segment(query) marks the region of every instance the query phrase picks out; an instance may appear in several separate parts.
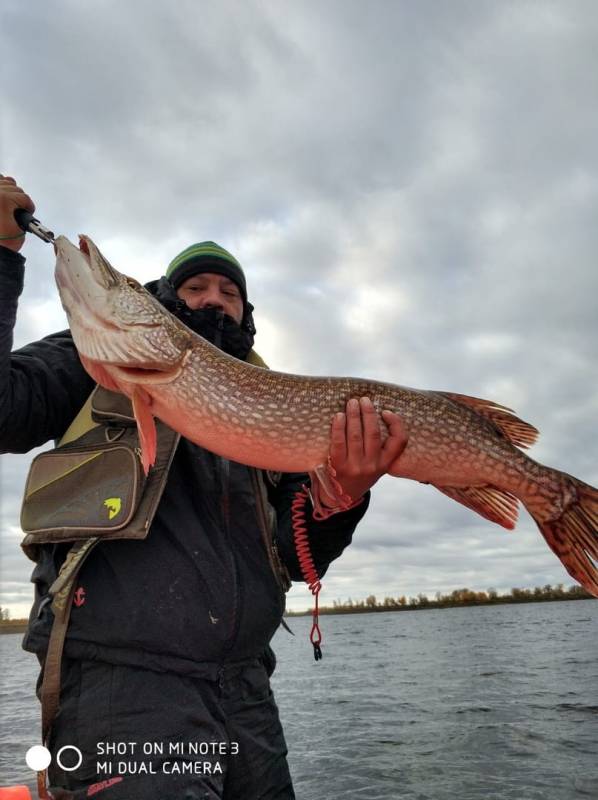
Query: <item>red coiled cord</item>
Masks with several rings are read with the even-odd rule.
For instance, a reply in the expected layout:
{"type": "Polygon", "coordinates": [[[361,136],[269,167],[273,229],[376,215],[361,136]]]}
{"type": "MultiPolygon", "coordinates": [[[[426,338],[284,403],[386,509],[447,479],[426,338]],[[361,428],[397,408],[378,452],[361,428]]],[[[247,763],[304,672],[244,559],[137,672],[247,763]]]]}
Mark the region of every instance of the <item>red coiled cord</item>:
{"type": "Polygon", "coordinates": [[[315,606],[312,614],[313,622],[310,634],[310,640],[314,648],[314,657],[316,661],[322,659],[321,644],[322,638],[319,626],[319,608],[318,601],[321,588],[320,579],[314,564],[309,545],[305,511],[305,504],[310,495],[308,490],[304,485],[301,490],[297,491],[291,505],[292,525],[296,550],[303,577],[315,599],[315,606]]]}

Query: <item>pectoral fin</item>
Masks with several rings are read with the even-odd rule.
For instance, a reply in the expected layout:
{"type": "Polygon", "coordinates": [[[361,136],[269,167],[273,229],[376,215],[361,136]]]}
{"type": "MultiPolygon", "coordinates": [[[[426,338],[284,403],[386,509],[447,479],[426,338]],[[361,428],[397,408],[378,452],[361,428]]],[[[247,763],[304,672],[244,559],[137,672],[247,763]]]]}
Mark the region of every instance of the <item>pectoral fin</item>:
{"type": "Polygon", "coordinates": [[[120,392],[122,391],[118,384],[103,365],[99,363],[80,355],[80,360],[88,374],[99,384],[110,391],[120,392]]]}
{"type": "Polygon", "coordinates": [[[155,463],[157,440],[156,428],[153,415],[151,411],[151,396],[144,390],[137,386],[131,398],[135,418],[137,422],[142,458],[142,462],[145,474],[147,475],[151,466],[155,463]]]}

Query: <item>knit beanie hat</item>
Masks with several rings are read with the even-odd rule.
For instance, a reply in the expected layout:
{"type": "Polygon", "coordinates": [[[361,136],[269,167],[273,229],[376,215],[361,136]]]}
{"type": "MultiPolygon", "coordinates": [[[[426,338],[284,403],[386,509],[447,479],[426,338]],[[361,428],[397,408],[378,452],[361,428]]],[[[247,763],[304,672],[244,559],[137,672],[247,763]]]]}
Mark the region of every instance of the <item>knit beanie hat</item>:
{"type": "Polygon", "coordinates": [[[205,241],[188,246],[172,260],[167,269],[166,275],[176,290],[188,278],[199,273],[209,272],[223,275],[230,279],[239,287],[245,308],[247,304],[247,292],[245,276],[240,264],[233,255],[213,241],[205,241]]]}

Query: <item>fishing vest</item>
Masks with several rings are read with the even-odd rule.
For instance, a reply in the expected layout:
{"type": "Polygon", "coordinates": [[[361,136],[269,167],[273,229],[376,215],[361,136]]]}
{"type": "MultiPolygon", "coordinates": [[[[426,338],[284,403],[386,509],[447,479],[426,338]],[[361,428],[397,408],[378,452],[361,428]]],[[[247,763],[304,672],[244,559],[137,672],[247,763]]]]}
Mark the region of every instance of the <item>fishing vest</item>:
{"type": "MultiPolygon", "coordinates": [[[[98,541],[120,539],[144,539],[147,535],[163,492],[180,435],[156,418],[156,459],[147,477],[143,471],[137,426],[130,399],[97,385],[56,448],[40,454],[33,459],[26,482],[21,513],[21,526],[26,535],[20,545],[31,560],[37,560],[39,545],[69,542],[77,545],[77,568],[81,563],[83,553],[87,554],[98,541]]],[[[262,471],[248,467],[254,492],[258,520],[271,567],[283,590],[290,588],[288,574],[280,560],[274,539],[275,513],[269,503],[262,471]]],[[[75,566],[70,552],[58,578],[62,585],[75,566]]]]}
{"type": "MultiPolygon", "coordinates": [[[[47,743],[53,719],[59,708],[61,664],[78,572],[95,546],[101,541],[119,539],[144,539],[147,535],[163,492],[180,435],[159,420],[155,420],[157,436],[156,461],[146,477],[143,470],[137,426],[131,403],[124,395],[96,387],[55,449],[39,454],[32,462],[26,483],[21,513],[21,525],[25,534],[22,547],[28,557],[37,560],[40,545],[57,543],[72,543],[56,579],[49,590],[54,618],[44,663],[40,697],[42,709],[42,742],[47,743]]],[[[263,474],[260,470],[249,468],[255,497],[258,522],[271,568],[282,591],[286,593],[291,584],[288,572],[280,560],[274,536],[276,514],[268,502],[263,474]]],[[[47,773],[43,770],[38,773],[38,790],[40,798],[46,796],[47,773]]]]}

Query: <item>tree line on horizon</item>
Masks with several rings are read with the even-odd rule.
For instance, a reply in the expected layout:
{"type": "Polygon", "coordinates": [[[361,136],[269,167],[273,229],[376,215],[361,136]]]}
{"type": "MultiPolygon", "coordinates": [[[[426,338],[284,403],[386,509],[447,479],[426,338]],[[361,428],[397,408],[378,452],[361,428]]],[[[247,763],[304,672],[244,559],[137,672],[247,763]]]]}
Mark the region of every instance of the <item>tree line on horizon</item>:
{"type": "MultiPolygon", "coordinates": [[[[401,596],[397,598],[386,597],[379,603],[375,595],[369,595],[365,600],[353,601],[350,597],[347,601],[334,600],[332,606],[320,606],[319,614],[333,614],[414,610],[428,608],[441,608],[466,606],[571,600],[592,599],[591,595],[581,586],[575,585],[566,588],[562,583],[555,586],[549,584],[531,589],[512,588],[508,593],[500,594],[492,587],[485,591],[476,591],[466,588],[456,589],[447,595],[437,592],[433,600],[421,592],[415,597],[401,596]]],[[[9,626],[27,623],[27,618],[11,620],[9,610],[0,606],[0,623],[9,626]]],[[[286,616],[300,616],[312,613],[311,610],[299,611],[287,611],[286,616]]]]}
{"type": "MultiPolygon", "coordinates": [[[[440,608],[483,605],[587,599],[593,598],[583,587],[576,585],[565,588],[562,583],[556,586],[548,585],[527,589],[514,588],[508,593],[500,594],[492,587],[485,591],[476,591],[466,588],[456,589],[446,596],[438,591],[433,599],[422,593],[414,597],[401,596],[396,598],[386,597],[380,603],[373,593],[364,600],[354,601],[350,598],[346,601],[334,600],[332,606],[319,606],[319,614],[335,614],[386,611],[402,611],[429,608],[440,608]]],[[[312,613],[310,609],[305,611],[287,611],[287,616],[299,616],[312,613]]]]}
{"type": "Polygon", "coordinates": [[[11,619],[10,610],[1,606],[0,607],[0,627],[4,629],[11,628],[16,628],[25,624],[29,621],[26,618],[22,619],[11,619]]]}

